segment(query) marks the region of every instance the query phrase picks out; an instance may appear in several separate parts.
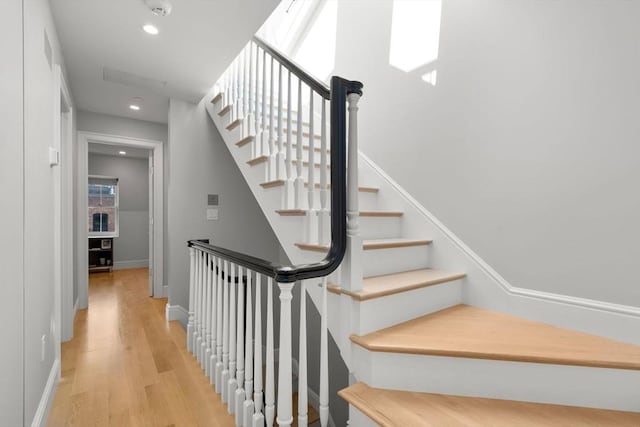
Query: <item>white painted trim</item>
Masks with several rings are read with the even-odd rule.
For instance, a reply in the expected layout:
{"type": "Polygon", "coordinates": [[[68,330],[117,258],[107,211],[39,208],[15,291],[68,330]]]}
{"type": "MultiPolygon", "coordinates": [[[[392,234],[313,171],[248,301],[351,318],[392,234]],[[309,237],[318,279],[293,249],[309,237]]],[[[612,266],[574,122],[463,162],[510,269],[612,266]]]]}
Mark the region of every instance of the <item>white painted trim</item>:
{"type": "Polygon", "coordinates": [[[76,298],[73,309],[73,318],[75,319],[76,314],[79,309],[79,298],[76,298]]]}
{"type": "Polygon", "coordinates": [[[32,427],[36,427],[45,426],[53,401],[57,387],[60,373],[60,359],[55,359],[49,374],[47,382],[44,389],[38,406],[31,424],[32,427]]]}
{"type": "MultiPolygon", "coordinates": [[[[162,298],[165,294],[163,275],[164,255],[164,218],[163,213],[164,195],[163,191],[164,173],[164,143],[159,141],[91,132],[79,131],[78,136],[78,210],[78,218],[84,218],[84,213],[87,209],[87,195],[84,187],[88,177],[88,143],[130,146],[152,150],[154,175],[153,187],[153,198],[154,202],[153,211],[154,218],[153,235],[154,247],[149,249],[153,256],[153,297],[162,298]]],[[[86,307],[88,303],[87,243],[88,231],[83,221],[78,221],[77,227],[78,241],[78,291],[81,298],[81,307],[86,307]]]]}
{"type": "MultiPolygon", "coordinates": [[[[632,321],[640,326],[640,307],[617,304],[607,302],[516,287],[512,285],[459,238],[369,158],[360,151],[360,158],[409,204],[449,240],[449,242],[508,297],[518,299],[517,303],[509,302],[515,314],[555,324],[626,341],[640,343],[636,328],[627,322],[632,321]],[[571,315],[567,312],[568,308],[572,310],[571,315]]],[[[495,302],[496,307],[500,304],[495,302]]]]}
{"type": "Polygon", "coordinates": [[[178,320],[184,328],[188,321],[188,310],[183,307],[179,305],[171,305],[167,302],[165,311],[166,321],[173,321],[178,320]]]}
{"type": "Polygon", "coordinates": [[[121,261],[117,261],[113,263],[113,270],[133,269],[140,268],[147,268],[149,265],[149,259],[144,259],[142,260],[133,260],[121,261]]]}

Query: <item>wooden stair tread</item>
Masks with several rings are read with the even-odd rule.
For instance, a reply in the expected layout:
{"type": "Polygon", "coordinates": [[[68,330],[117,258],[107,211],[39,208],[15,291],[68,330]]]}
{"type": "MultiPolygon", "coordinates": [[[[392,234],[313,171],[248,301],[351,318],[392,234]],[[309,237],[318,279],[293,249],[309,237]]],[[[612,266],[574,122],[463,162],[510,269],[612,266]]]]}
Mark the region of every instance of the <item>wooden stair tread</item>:
{"type": "Polygon", "coordinates": [[[466,427],[507,427],[594,426],[613,426],[628,427],[640,425],[640,413],[535,403],[483,398],[467,397],[372,388],[363,383],[357,383],[338,392],[339,396],[358,409],[382,427],[431,426],[466,427]]]}
{"type": "MultiPolygon", "coordinates": [[[[264,182],[260,184],[263,188],[271,188],[275,187],[284,186],[286,180],[274,180],[272,181],[264,182]]],[[[359,186],[359,192],[378,193],[379,189],[377,187],[363,186],[359,186]]],[[[320,188],[320,184],[316,183],[314,188],[320,188]]],[[[308,188],[308,184],[306,181],[304,186],[308,188]]],[[[330,184],[329,187],[330,189],[330,184]]]]}
{"type": "Polygon", "coordinates": [[[331,284],[327,287],[330,292],[348,295],[357,300],[364,301],[421,288],[431,286],[464,278],[466,274],[433,269],[420,269],[404,272],[375,276],[364,278],[362,290],[356,291],[351,291],[343,289],[336,285],[331,284]]]}
{"type": "MultiPolygon", "coordinates": [[[[425,246],[431,244],[432,240],[410,239],[399,239],[383,239],[363,240],[363,250],[387,249],[408,247],[421,246],[425,246]]],[[[328,244],[295,243],[297,247],[303,250],[322,252],[326,252],[329,248],[328,244]]]]}
{"type": "Polygon", "coordinates": [[[458,305],[363,336],[351,336],[353,343],[374,351],[512,361],[635,370],[640,370],[640,346],[625,343],[593,335],[561,328],[555,326],[466,305],[458,305]]]}
{"type": "MultiPolygon", "coordinates": [[[[360,211],[358,216],[367,217],[401,217],[403,214],[403,212],[397,211],[360,211]]],[[[306,215],[307,210],[303,209],[280,209],[275,212],[284,216],[301,216],[306,215]]]]}

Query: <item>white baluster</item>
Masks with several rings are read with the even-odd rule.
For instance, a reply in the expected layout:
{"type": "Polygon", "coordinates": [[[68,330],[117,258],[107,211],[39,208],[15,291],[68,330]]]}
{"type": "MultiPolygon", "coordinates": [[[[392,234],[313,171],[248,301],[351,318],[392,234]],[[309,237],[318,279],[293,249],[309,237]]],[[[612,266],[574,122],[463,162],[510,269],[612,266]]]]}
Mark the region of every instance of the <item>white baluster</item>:
{"type": "Polygon", "coordinates": [[[319,226],[318,232],[319,244],[328,244],[330,241],[330,212],[328,204],[329,195],[328,176],[329,172],[327,166],[328,162],[327,155],[327,140],[326,105],[326,100],[321,97],[321,102],[322,106],[321,111],[321,124],[320,179],[320,209],[318,222],[319,226]]]}
{"type": "Polygon", "coordinates": [[[329,397],[328,374],[328,347],[327,324],[327,277],[325,276],[322,281],[322,293],[321,316],[321,327],[320,334],[321,338],[320,355],[320,382],[319,405],[319,411],[321,427],[325,427],[328,425],[329,413],[329,397]]]}
{"type": "Polygon", "coordinates": [[[294,194],[294,178],[292,175],[292,146],[293,142],[292,133],[292,107],[291,109],[292,101],[292,72],[288,70],[287,87],[287,119],[286,156],[285,160],[286,164],[286,179],[284,191],[284,204],[283,208],[288,209],[295,207],[294,194]]]}
{"type": "Polygon", "coordinates": [[[235,83],[234,100],[234,111],[235,115],[232,117],[232,121],[240,118],[241,108],[241,102],[240,97],[241,99],[240,80],[240,58],[236,57],[234,64],[234,79],[235,83]]]}
{"type": "Polygon", "coordinates": [[[292,289],[295,283],[278,283],[280,291],[280,322],[279,345],[278,397],[277,402],[277,418],[278,426],[283,427],[290,427],[293,421],[292,406],[292,323],[291,311],[292,289]]]}
{"type": "Polygon", "coordinates": [[[222,371],[224,370],[223,355],[224,333],[224,282],[225,280],[223,274],[223,261],[220,257],[216,266],[217,270],[217,290],[216,303],[217,307],[216,314],[216,351],[215,384],[216,391],[220,394],[222,393],[222,371]]]}
{"type": "Polygon", "coordinates": [[[194,351],[194,355],[199,363],[200,361],[200,351],[202,338],[201,331],[201,318],[202,314],[201,307],[201,267],[202,251],[198,251],[196,261],[196,300],[195,321],[194,344],[195,342],[194,351]]]}
{"type": "Polygon", "coordinates": [[[199,351],[199,355],[198,359],[200,363],[202,369],[204,369],[204,358],[206,342],[206,271],[206,253],[202,251],[201,257],[200,278],[201,288],[200,297],[201,305],[200,310],[201,314],[200,319],[200,335],[201,339],[199,351]]]}
{"type": "Polygon", "coordinates": [[[245,348],[245,382],[244,384],[245,398],[243,406],[243,426],[250,427],[252,423],[252,418],[254,410],[253,397],[253,310],[252,301],[253,297],[252,286],[252,278],[253,272],[247,269],[246,314],[246,325],[245,348]]]}
{"type": "Polygon", "coordinates": [[[294,205],[296,209],[304,209],[304,179],[302,171],[303,161],[303,132],[302,127],[303,123],[302,116],[302,80],[298,78],[298,97],[297,124],[296,147],[296,177],[294,185],[294,205]]]}
{"type": "Polygon", "coordinates": [[[275,399],[274,362],[274,347],[273,302],[273,278],[267,278],[267,310],[266,365],[265,403],[265,419],[268,427],[273,426],[275,415],[275,399]]]}
{"type": "Polygon", "coordinates": [[[255,413],[252,420],[254,427],[264,427],[263,402],[263,392],[262,341],[262,337],[261,282],[261,275],[256,272],[255,321],[255,345],[254,368],[254,393],[253,398],[255,413]]]}
{"type": "Polygon", "coordinates": [[[193,352],[193,336],[195,325],[195,276],[196,250],[192,247],[189,248],[190,268],[189,291],[189,310],[188,314],[187,335],[187,345],[188,351],[193,352]]]}
{"type": "Polygon", "coordinates": [[[244,113],[243,117],[242,136],[243,138],[249,135],[250,129],[250,98],[249,100],[250,92],[249,82],[250,78],[250,70],[251,48],[252,44],[250,41],[243,51],[243,61],[244,65],[243,70],[243,107],[244,113]]]}
{"type": "Polygon", "coordinates": [[[306,319],[306,283],[304,280],[300,282],[300,316],[299,347],[298,390],[298,426],[306,426],[308,423],[308,418],[307,414],[308,410],[308,395],[307,372],[307,342],[306,319]]]}
{"type": "MultiPolygon", "coordinates": [[[[256,115],[254,98],[255,92],[254,81],[253,77],[254,73],[254,55],[253,57],[254,46],[253,42],[250,42],[248,52],[248,96],[247,100],[249,113],[247,123],[247,131],[246,136],[253,135],[255,136],[257,132],[257,127],[255,125],[256,115]]],[[[255,137],[251,143],[251,158],[255,158],[255,137]]]]}
{"type": "Polygon", "coordinates": [[[347,95],[349,118],[348,134],[347,185],[347,247],[342,271],[343,275],[343,284],[348,290],[356,291],[362,289],[362,238],[359,233],[358,179],[358,144],[357,121],[358,101],[361,95],[354,93],[347,95]]]}
{"type": "Polygon", "coordinates": [[[268,155],[268,149],[269,140],[268,142],[267,123],[267,56],[266,51],[263,51],[262,70],[262,83],[261,87],[262,91],[262,118],[261,123],[260,146],[260,151],[259,155],[268,155]]]}
{"type": "Polygon", "coordinates": [[[309,113],[309,143],[308,166],[308,201],[307,222],[306,229],[307,233],[306,240],[310,243],[318,243],[318,212],[315,206],[315,147],[314,124],[314,94],[313,89],[310,88],[309,113]]]}
{"type": "Polygon", "coordinates": [[[238,56],[237,59],[238,64],[237,68],[238,90],[238,115],[237,119],[244,119],[245,112],[244,109],[244,76],[243,78],[244,72],[244,57],[241,52],[238,56]]]}
{"type": "Polygon", "coordinates": [[[223,351],[222,355],[223,361],[223,369],[220,387],[221,391],[221,398],[224,403],[227,403],[228,399],[229,364],[229,308],[230,268],[228,261],[224,261],[224,270],[223,313],[223,351]]]}
{"type": "Polygon", "coordinates": [[[276,114],[275,97],[275,62],[274,58],[270,56],[271,61],[270,74],[270,95],[269,118],[269,130],[268,151],[269,160],[267,170],[267,177],[266,181],[270,181],[276,179],[276,154],[275,137],[274,133],[275,129],[275,118],[276,114]]]}
{"type": "MultiPolygon", "coordinates": [[[[276,179],[281,180],[286,180],[285,167],[285,157],[284,146],[283,125],[284,104],[283,97],[283,66],[280,62],[279,66],[278,79],[278,118],[277,139],[278,145],[276,157],[276,179]]],[[[284,209],[286,206],[283,206],[284,209]]]]}
{"type": "Polygon", "coordinates": [[[243,416],[243,404],[245,395],[244,386],[244,374],[245,370],[244,355],[244,318],[245,320],[244,291],[245,285],[243,279],[243,269],[239,265],[238,274],[237,320],[237,331],[236,335],[237,347],[237,368],[236,372],[237,388],[235,391],[235,405],[234,405],[236,416],[236,425],[241,427],[243,416]]]}
{"type": "Polygon", "coordinates": [[[259,48],[256,44],[255,49],[255,61],[252,61],[252,65],[256,65],[251,69],[255,71],[252,74],[252,90],[254,102],[255,103],[253,111],[254,117],[254,138],[252,142],[251,157],[252,159],[258,157],[259,147],[258,139],[260,136],[260,101],[259,94],[260,90],[259,73],[259,65],[260,61],[259,48]]]}
{"type": "Polygon", "coordinates": [[[237,353],[236,328],[236,290],[237,286],[236,281],[236,268],[235,264],[230,263],[230,290],[229,313],[229,374],[227,398],[228,410],[230,414],[234,414],[235,404],[235,391],[237,387],[236,374],[236,357],[237,353]]]}
{"type": "Polygon", "coordinates": [[[211,271],[210,262],[212,257],[207,253],[205,256],[205,314],[206,312],[205,321],[205,335],[204,348],[203,367],[206,376],[209,376],[209,369],[210,365],[209,362],[211,354],[211,343],[212,339],[211,322],[212,307],[211,306],[211,271]]]}
{"type": "Polygon", "coordinates": [[[212,257],[211,262],[211,305],[212,309],[211,320],[211,333],[212,337],[211,344],[211,353],[209,361],[209,368],[210,382],[213,386],[215,383],[218,341],[218,332],[217,334],[218,326],[218,284],[217,265],[218,261],[216,257],[212,257]]]}

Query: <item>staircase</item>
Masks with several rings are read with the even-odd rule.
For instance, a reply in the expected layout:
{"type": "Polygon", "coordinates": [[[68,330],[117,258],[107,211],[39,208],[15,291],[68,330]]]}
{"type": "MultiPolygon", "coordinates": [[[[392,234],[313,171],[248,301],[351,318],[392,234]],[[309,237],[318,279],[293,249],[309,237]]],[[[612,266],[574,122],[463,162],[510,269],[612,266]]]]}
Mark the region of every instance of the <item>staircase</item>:
{"type": "MultiPolygon", "coordinates": [[[[639,317],[632,311],[619,318],[611,315],[599,326],[583,325],[577,308],[567,306],[564,317],[561,304],[530,299],[500,287],[487,268],[464,251],[464,246],[357,149],[357,99],[349,104],[350,118],[347,253],[341,268],[330,276],[326,286],[315,286],[322,280],[307,280],[306,290],[316,306],[326,311],[325,321],[355,381],[339,395],[350,404],[349,426],[494,425],[498,426],[547,425],[640,425],[640,332],[625,332],[639,317]],[[602,334],[607,325],[618,322],[622,329],[602,334]],[[549,310],[533,310],[544,304],[549,310]]],[[[292,85],[288,60],[261,40],[253,39],[221,79],[219,90],[205,106],[265,215],[293,264],[315,263],[329,251],[328,194],[331,190],[329,154],[326,138],[329,131],[324,102],[314,110],[313,94],[305,99],[292,85]]]]}

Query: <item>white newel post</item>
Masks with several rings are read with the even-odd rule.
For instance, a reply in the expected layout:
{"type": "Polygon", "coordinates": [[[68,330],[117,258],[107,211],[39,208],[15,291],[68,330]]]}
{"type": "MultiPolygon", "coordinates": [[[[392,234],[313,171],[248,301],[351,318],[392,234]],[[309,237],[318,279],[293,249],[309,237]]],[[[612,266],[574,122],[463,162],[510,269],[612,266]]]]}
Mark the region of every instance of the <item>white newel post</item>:
{"type": "Polygon", "coordinates": [[[358,144],[357,121],[358,102],[360,98],[360,94],[352,93],[347,96],[349,117],[348,120],[348,152],[347,189],[348,193],[347,208],[347,247],[344,261],[342,265],[342,270],[343,276],[342,280],[343,286],[352,291],[356,291],[362,289],[362,238],[359,232],[358,179],[358,144]]]}
{"type": "Polygon", "coordinates": [[[292,325],[291,307],[293,283],[278,283],[280,290],[280,323],[279,346],[278,396],[277,401],[277,422],[279,427],[290,427],[293,421],[292,406],[292,325]]]}
{"type": "Polygon", "coordinates": [[[188,314],[187,335],[187,345],[188,351],[193,352],[193,343],[194,321],[195,299],[195,250],[192,246],[189,249],[190,267],[189,290],[189,310],[188,314]]]}

